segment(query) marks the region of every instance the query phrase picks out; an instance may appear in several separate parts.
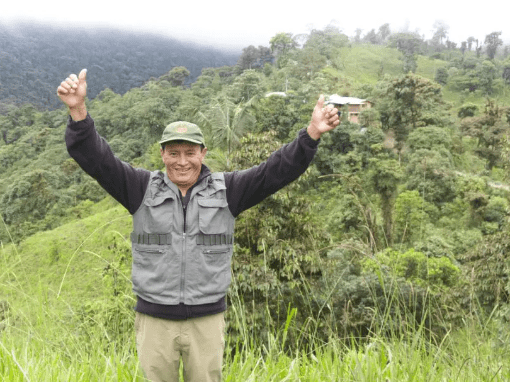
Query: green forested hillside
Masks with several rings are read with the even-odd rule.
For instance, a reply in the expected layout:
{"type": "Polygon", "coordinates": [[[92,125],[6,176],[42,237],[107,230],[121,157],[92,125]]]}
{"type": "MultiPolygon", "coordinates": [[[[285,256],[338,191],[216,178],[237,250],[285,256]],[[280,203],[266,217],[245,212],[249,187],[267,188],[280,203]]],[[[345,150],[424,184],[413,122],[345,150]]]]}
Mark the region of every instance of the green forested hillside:
{"type": "Polygon", "coordinates": [[[188,44],[172,39],[156,35],[124,32],[111,29],[73,28],[64,29],[41,25],[19,23],[12,25],[0,25],[0,114],[11,104],[19,105],[30,103],[40,109],[54,109],[61,106],[55,91],[55,85],[79,67],[87,68],[92,75],[89,94],[92,99],[101,91],[108,88],[119,94],[123,94],[132,88],[141,86],[152,77],[159,77],[176,67],[185,66],[189,72],[187,83],[193,82],[200,74],[202,68],[235,64],[238,54],[218,50],[203,46],[188,44]]]}
{"type": "MultiPolygon", "coordinates": [[[[184,119],[202,125],[208,148],[207,164],[216,171],[230,171],[256,165],[307,125],[318,94],[351,96],[370,100],[374,107],[361,112],[359,124],[349,122],[343,112],[341,125],[323,138],[311,168],[297,181],[241,215],[237,221],[232,286],[229,296],[226,380],[396,380],[505,380],[509,378],[508,350],[509,268],[509,204],[510,60],[501,52],[491,58],[483,51],[463,50],[399,32],[372,41],[354,42],[334,28],[312,31],[301,46],[288,34],[275,35],[266,47],[246,47],[234,67],[204,68],[194,83],[175,82],[170,72],[121,94],[107,88],[88,100],[88,111],[118,156],[136,166],[152,169],[162,168],[157,141],[167,122],[184,119]]],[[[132,335],[133,303],[129,280],[131,259],[129,237],[131,217],[70,159],[63,144],[67,112],[63,109],[39,111],[30,104],[8,109],[0,117],[1,270],[0,277],[0,375],[11,380],[94,380],[136,380],[138,374],[132,335]]],[[[89,89],[93,91],[95,71],[88,71],[89,89]]],[[[69,71],[76,72],[86,66],[79,63],[69,71]]]]}

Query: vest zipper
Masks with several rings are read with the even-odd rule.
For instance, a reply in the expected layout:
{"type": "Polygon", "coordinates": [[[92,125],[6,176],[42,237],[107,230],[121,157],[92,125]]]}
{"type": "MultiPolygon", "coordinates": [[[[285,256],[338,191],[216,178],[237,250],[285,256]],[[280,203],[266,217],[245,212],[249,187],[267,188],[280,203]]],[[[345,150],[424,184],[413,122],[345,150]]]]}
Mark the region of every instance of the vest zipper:
{"type": "Polygon", "coordinates": [[[181,283],[180,290],[181,288],[180,301],[182,303],[184,303],[184,294],[185,282],[186,260],[186,241],[187,237],[186,232],[186,210],[187,208],[182,201],[182,195],[181,197],[181,201],[183,213],[183,245],[181,261],[181,283]]]}

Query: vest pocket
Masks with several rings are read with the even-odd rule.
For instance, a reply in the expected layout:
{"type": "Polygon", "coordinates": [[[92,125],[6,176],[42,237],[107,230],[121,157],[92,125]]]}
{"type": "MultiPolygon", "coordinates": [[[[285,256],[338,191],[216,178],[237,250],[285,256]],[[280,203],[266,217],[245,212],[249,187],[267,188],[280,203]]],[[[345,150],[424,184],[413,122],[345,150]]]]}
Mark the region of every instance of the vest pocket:
{"type": "Polygon", "coordinates": [[[177,298],[178,296],[180,281],[180,265],[179,261],[176,257],[171,255],[171,253],[168,249],[160,248],[152,248],[140,245],[133,244],[133,259],[132,280],[135,291],[140,291],[143,295],[162,294],[164,291],[166,295],[170,291],[175,291],[177,298]]]}
{"type": "Polygon", "coordinates": [[[200,251],[195,267],[196,290],[202,295],[207,296],[216,295],[220,296],[225,294],[230,283],[230,277],[231,247],[213,248],[209,247],[200,251]]]}
{"type": "Polygon", "coordinates": [[[172,195],[166,195],[144,200],[145,207],[146,205],[144,220],[144,231],[151,233],[167,233],[172,231],[174,214],[175,212],[176,203],[172,195]]]}
{"type": "Polygon", "coordinates": [[[199,229],[204,234],[211,234],[226,233],[228,229],[229,223],[232,219],[228,207],[227,201],[223,199],[203,198],[197,200],[199,213],[199,229]]]}

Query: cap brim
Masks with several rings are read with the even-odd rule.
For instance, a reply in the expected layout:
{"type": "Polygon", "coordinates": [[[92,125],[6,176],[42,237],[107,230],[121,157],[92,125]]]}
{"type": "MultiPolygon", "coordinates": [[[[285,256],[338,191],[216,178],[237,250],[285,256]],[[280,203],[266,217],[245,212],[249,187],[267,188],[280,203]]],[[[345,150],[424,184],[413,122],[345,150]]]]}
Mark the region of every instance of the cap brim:
{"type": "Polygon", "coordinates": [[[161,144],[174,141],[185,141],[193,143],[200,145],[204,145],[204,143],[200,141],[182,137],[178,137],[170,139],[159,141],[159,144],[161,144]]]}

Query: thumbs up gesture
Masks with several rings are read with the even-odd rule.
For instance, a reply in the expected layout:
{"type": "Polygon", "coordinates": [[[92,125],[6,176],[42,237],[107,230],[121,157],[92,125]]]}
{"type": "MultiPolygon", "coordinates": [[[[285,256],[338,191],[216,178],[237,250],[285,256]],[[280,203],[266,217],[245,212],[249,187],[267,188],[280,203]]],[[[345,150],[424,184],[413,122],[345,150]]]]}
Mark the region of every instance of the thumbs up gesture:
{"type": "Polygon", "coordinates": [[[311,137],[316,140],[319,139],[322,134],[335,128],[340,122],[338,114],[338,110],[330,105],[324,107],[324,97],[325,96],[321,95],[314,108],[311,121],[307,129],[308,132],[311,137]]]}
{"type": "Polygon", "coordinates": [[[71,115],[74,120],[78,120],[85,119],[86,113],[85,99],[87,92],[87,83],[86,81],[87,69],[82,69],[77,77],[76,74],[72,74],[62,82],[57,89],[57,94],[65,105],[66,104],[69,109],[71,115]]]}

